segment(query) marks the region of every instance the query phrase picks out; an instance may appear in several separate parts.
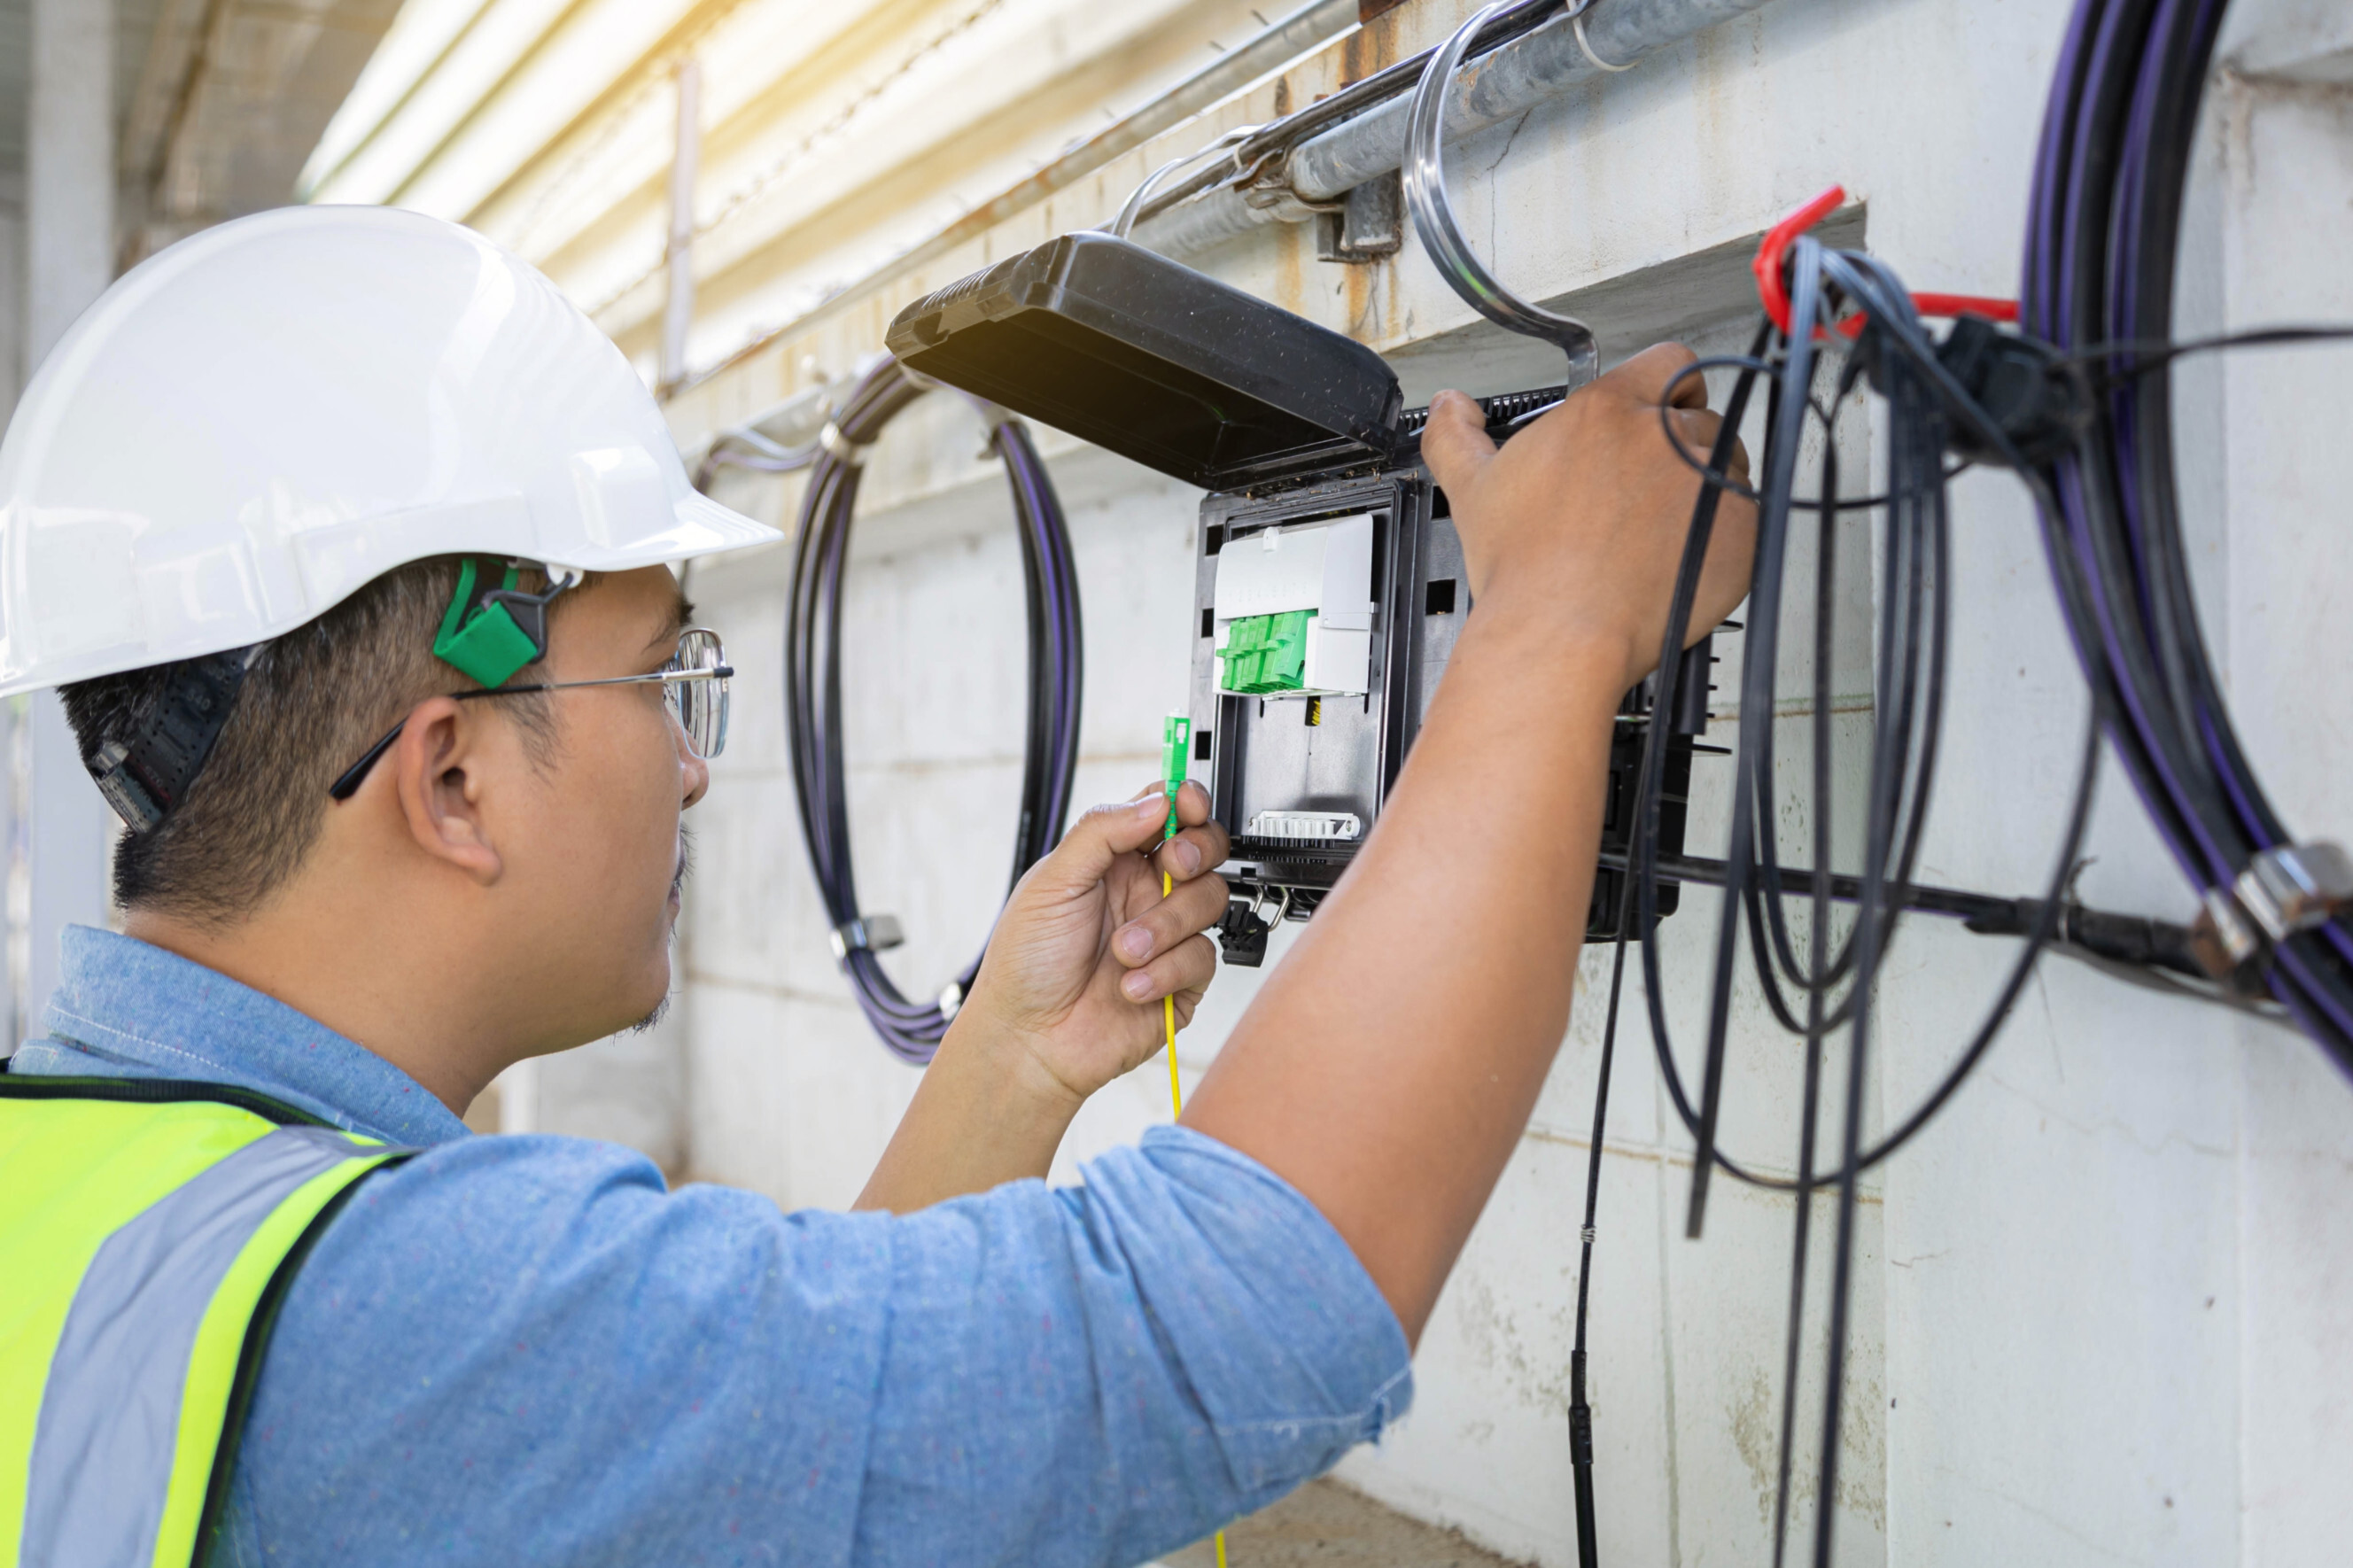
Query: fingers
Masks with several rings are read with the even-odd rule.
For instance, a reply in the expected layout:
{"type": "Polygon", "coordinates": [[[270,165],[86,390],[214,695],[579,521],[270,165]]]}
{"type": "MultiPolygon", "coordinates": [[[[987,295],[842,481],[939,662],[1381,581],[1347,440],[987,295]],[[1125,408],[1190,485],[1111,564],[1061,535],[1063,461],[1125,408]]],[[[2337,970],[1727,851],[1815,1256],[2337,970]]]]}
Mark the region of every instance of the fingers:
{"type": "Polygon", "coordinates": [[[1757,508],[1752,502],[1729,494],[1722,499],[1694,603],[1691,626],[1694,630],[1714,628],[1746,599],[1750,586],[1756,533],[1757,508]]]}
{"type": "MultiPolygon", "coordinates": [[[[1667,400],[1667,385],[1698,357],[1685,345],[1672,342],[1654,345],[1620,363],[1594,384],[1597,390],[1603,389],[1654,407],[1667,400]]],[[[1695,374],[1683,378],[1672,390],[1672,407],[1700,409],[1706,407],[1704,377],[1695,374]]]]}
{"type": "Polygon", "coordinates": [[[1031,875],[1066,888],[1090,887],[1103,879],[1121,857],[1141,851],[1159,838],[1166,828],[1166,801],[1161,786],[1155,785],[1151,792],[1124,803],[1093,807],[1071,825],[1056,848],[1037,865],[1031,875]]]}
{"type": "MultiPolygon", "coordinates": [[[[1204,785],[1187,779],[1180,787],[1177,797],[1177,809],[1180,825],[1198,827],[1210,819],[1210,798],[1204,785]]],[[[1148,799],[1166,804],[1166,781],[1155,781],[1140,789],[1131,797],[1131,801],[1140,803],[1148,799]]]]}
{"type": "Polygon", "coordinates": [[[1187,780],[1179,789],[1177,802],[1180,823],[1187,827],[1197,827],[1210,823],[1211,802],[1208,792],[1202,784],[1187,780]]]}
{"type": "Polygon", "coordinates": [[[1212,821],[1199,826],[1187,828],[1154,853],[1154,868],[1180,884],[1223,863],[1230,850],[1230,837],[1222,825],[1212,821]]]}
{"type": "Polygon", "coordinates": [[[1214,926],[1224,913],[1229,897],[1223,878],[1211,874],[1176,887],[1166,899],[1158,900],[1113,931],[1109,946],[1118,963],[1130,969],[1140,968],[1179,944],[1187,937],[1214,926]]]}
{"type": "Polygon", "coordinates": [[[1422,437],[1421,454],[1439,488],[1456,492],[1467,489],[1488,462],[1495,457],[1496,446],[1485,434],[1483,415],[1476,402],[1460,392],[1443,391],[1432,399],[1422,437]]]}
{"type": "Polygon", "coordinates": [[[1721,416],[1704,409],[1694,410],[1677,408],[1668,416],[1689,456],[1695,461],[1704,464],[1710,461],[1714,446],[1722,426],[1721,416]]]}
{"type": "Polygon", "coordinates": [[[1724,471],[1733,479],[1745,486],[1750,483],[1750,468],[1745,442],[1736,440],[1724,467],[1724,471]]]}
{"type": "MultiPolygon", "coordinates": [[[[1177,797],[1177,816],[1185,829],[1152,853],[1153,869],[1180,883],[1224,862],[1229,851],[1229,835],[1210,816],[1210,798],[1204,785],[1189,780],[1181,786],[1177,797]]],[[[1142,788],[1132,799],[1136,802],[1166,800],[1166,783],[1156,782],[1142,788]]]]}
{"type": "MultiPolygon", "coordinates": [[[[1712,464],[1715,447],[1724,427],[1721,416],[1703,409],[1696,410],[1676,409],[1670,416],[1692,458],[1702,465],[1712,464]]],[[[1722,471],[1736,483],[1746,486],[1750,477],[1748,459],[1745,443],[1736,439],[1722,471]]]]}
{"type": "Polygon", "coordinates": [[[1203,991],[1214,977],[1218,962],[1216,942],[1208,936],[1196,933],[1148,964],[1124,976],[1121,991],[1129,1000],[1141,1003],[1157,1001],[1163,997],[1203,991]]]}

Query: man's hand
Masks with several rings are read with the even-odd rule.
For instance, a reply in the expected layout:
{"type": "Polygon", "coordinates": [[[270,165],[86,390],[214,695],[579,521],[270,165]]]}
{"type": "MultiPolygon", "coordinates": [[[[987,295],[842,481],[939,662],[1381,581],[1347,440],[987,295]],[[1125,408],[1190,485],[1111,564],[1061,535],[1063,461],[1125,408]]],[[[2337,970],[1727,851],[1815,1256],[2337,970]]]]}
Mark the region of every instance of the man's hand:
{"type": "Polygon", "coordinates": [[[1144,1062],[1163,1045],[1163,997],[1173,997],[1179,1024],[1188,1022],[1217,966],[1216,948],[1205,932],[1225,911],[1228,889],[1213,870],[1229,853],[1228,836],[1210,817],[1207,792],[1189,783],[1179,791],[1179,835],[1163,844],[1167,808],[1165,786],[1155,784],[1124,805],[1098,807],[1072,825],[1059,846],[1023,878],[998,920],[977,978],[858,1205],[904,1211],[1023,1177],[1044,1175],[1071,1116],[1093,1091],[1144,1062]],[[1170,897],[1161,897],[1164,870],[1175,884],[1170,897]]]}
{"type": "Polygon", "coordinates": [[[1060,1089],[1074,1105],[1145,1060],[1163,1045],[1162,997],[1174,996],[1179,1026],[1188,1022],[1217,967],[1217,947],[1207,932],[1228,907],[1227,884],[1212,871],[1228,855],[1229,836],[1210,816],[1207,790],[1189,782],[1178,793],[1179,834],[1163,844],[1167,805],[1165,786],[1155,784],[1124,804],[1095,808],[1072,826],[1055,850],[1031,868],[1013,892],[990,941],[972,993],[950,1036],[987,1037],[996,1050],[1027,1058],[1042,1086],[1060,1089]],[[1173,879],[1173,893],[1162,899],[1162,872],[1173,879]]]}
{"type": "MultiPolygon", "coordinates": [[[[1448,498],[1463,546],[1472,597],[1490,623],[1527,611],[1561,639],[1624,649],[1626,690],[1656,666],[1696,484],[1695,473],[1666,447],[1660,410],[1666,385],[1695,358],[1686,347],[1666,343],[1631,357],[1498,447],[1486,435],[1478,405],[1461,393],[1444,392],[1433,400],[1422,446],[1424,458],[1448,498]]],[[[1713,542],[1689,624],[1694,643],[1730,613],[1746,595],[1755,516],[1752,505],[1728,495],[1719,506],[1713,542]]],[[[1704,380],[1693,374],[1676,384],[1666,416],[1694,459],[1704,464],[1722,421],[1707,409],[1704,380]]],[[[1748,471],[1745,449],[1736,447],[1729,473],[1745,484],[1748,471]]]]}

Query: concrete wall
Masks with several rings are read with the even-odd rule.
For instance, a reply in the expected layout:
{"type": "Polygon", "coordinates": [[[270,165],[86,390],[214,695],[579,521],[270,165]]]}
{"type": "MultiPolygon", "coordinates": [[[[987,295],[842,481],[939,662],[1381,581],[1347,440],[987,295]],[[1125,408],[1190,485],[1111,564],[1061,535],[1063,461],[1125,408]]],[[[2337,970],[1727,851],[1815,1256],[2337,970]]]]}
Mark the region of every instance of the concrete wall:
{"type": "MultiPolygon", "coordinates": [[[[2353,1374],[2353,1225],[2337,1196],[2353,1157],[2353,1094],[2296,1036],[2049,962],[1968,1090],[1866,1191],[1837,1540],[1843,1563],[2312,1563],[2341,1560],[2353,1374]]],[[[425,30],[443,11],[412,5],[385,50],[417,91],[371,86],[315,162],[324,195],[401,200],[470,220],[546,266],[651,372],[669,129],[660,85],[682,51],[705,59],[706,154],[691,362],[708,364],[925,234],[1250,29],[1243,7],[1026,3],[806,7],[649,6],[634,33],[586,5],[533,31],[488,6],[462,49],[425,30]],[[399,61],[466,58],[486,94],[399,61]]],[[[1530,295],[1581,309],[1616,357],[1665,334],[1725,348],[1743,331],[1752,237],[1833,179],[1856,197],[1838,228],[1926,288],[2014,293],[2030,151],[2066,8],[2057,0],[1782,0],[1458,148],[1456,193],[1493,267],[1530,295]]],[[[700,817],[677,1008],[620,1078],[596,1058],[543,1070],[539,1124],[612,1132],[674,1091],[678,1118],[634,1131],[695,1172],[805,1205],[849,1202],[916,1082],[868,1037],[833,967],[797,834],[777,710],[783,552],[698,565],[690,590],[736,651],[737,730],[700,817]]],[[[977,422],[944,398],[902,418],[868,468],[846,634],[855,844],[870,908],[902,915],[911,940],[888,963],[909,991],[935,989],[969,956],[1001,894],[1018,763],[1021,579],[996,469],[976,458],[977,422]]],[[[1606,1154],[1592,1331],[1605,1547],[1613,1561],[1694,1563],[1767,1559],[1791,1203],[1720,1182],[1702,1242],[1681,1237],[1690,1160],[1636,1015],[1620,1041],[1606,1154]]],[[[1421,1347],[1419,1407],[1383,1448],[1345,1462],[1350,1483],[1516,1556],[1572,1563],[1565,1398],[1577,1215],[1608,955],[1595,952],[1559,1066],[1421,1347]]],[[[2184,367],[2185,426],[2201,587],[2252,752],[2292,824],[2343,836],[2353,740],[2340,612],[2353,588],[2337,350],[2184,367]]],[[[2183,292],[2187,329],[2353,315],[2342,258],[2353,237],[2353,36],[2327,0],[2249,0],[2236,17],[2202,141],[2183,292]]],[[[2046,878],[2085,709],[2023,497],[1996,476],[1958,484],[1956,672],[1924,879],[2016,894],[2046,878]]],[[[1059,436],[1042,437],[1071,511],[1089,624],[1082,796],[1110,797],[1152,776],[1158,716],[1181,698],[1196,495],[1059,436]]],[[[683,447],[855,364],[900,304],[988,260],[1107,216],[1146,169],[1234,125],[1264,121],[1441,37],[1468,4],[1418,0],[930,263],[786,331],[669,405],[683,447]]],[[[1548,379],[1549,356],[1479,327],[1414,249],[1371,267],[1318,263],[1308,231],[1277,226],[1194,262],[1390,353],[1417,399],[1442,384],[1491,392],[1548,379]]],[[[1941,1074],[2011,956],[2009,944],[1914,921],[1894,952],[1872,1114],[1889,1122],[1941,1074]]],[[[1770,1171],[1792,1165],[1798,1059],[1746,987],[1737,994],[1725,1142],[1770,1171]]],[[[2126,787],[2103,792],[2081,892],[2105,906],[2184,919],[2189,900],[2126,787]]],[[[1835,674],[1843,778],[1869,714],[1870,554],[1854,534],[1835,674]]],[[[1715,900],[1694,892],[1668,928],[1665,1008],[1693,1058],[1715,900]]],[[[1166,1114],[1156,1063],[1086,1109],[1059,1173],[1166,1114]]],[[[1188,1076],[1206,1067],[1259,977],[1228,971],[1179,1052],[1188,1076]]],[[[1806,627],[1792,625],[1779,681],[1788,778],[1805,766],[1806,627]]],[[[788,522],[797,483],[729,476],[723,499],[788,522]]],[[[1722,843],[1725,767],[1702,764],[1693,847],[1722,843]]],[[[1872,414],[1858,405],[1839,426],[1850,466],[1867,469],[1872,414]]],[[[1813,1427],[1816,1327],[1799,1431],[1813,1427]]],[[[1785,843],[1807,832],[1790,789],[1785,843]]]]}

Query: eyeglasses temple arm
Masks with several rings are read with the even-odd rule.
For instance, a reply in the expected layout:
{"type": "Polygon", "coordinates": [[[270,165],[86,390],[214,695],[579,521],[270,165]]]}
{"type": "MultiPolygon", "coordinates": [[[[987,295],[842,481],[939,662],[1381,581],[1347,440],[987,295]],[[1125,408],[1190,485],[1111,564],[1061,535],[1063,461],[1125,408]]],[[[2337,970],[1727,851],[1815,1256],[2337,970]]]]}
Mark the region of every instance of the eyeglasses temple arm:
{"type": "MultiPolygon", "coordinates": [[[[628,684],[730,679],[736,672],[732,665],[721,665],[702,669],[656,672],[652,674],[569,682],[511,686],[453,694],[458,700],[522,694],[575,688],[628,684]]],[[[330,786],[330,798],[339,803],[349,799],[362,786],[372,769],[403,732],[406,720],[396,724],[330,786]]]]}
{"type": "Polygon", "coordinates": [[[733,665],[722,665],[707,668],[651,672],[641,675],[550,683],[503,686],[496,689],[468,691],[453,694],[459,700],[626,684],[663,683],[730,679],[737,672],[733,665]]]}
{"type": "Polygon", "coordinates": [[[399,737],[405,728],[405,719],[388,731],[332,784],[329,793],[332,799],[338,803],[345,801],[357,792],[375,765],[399,737]]]}

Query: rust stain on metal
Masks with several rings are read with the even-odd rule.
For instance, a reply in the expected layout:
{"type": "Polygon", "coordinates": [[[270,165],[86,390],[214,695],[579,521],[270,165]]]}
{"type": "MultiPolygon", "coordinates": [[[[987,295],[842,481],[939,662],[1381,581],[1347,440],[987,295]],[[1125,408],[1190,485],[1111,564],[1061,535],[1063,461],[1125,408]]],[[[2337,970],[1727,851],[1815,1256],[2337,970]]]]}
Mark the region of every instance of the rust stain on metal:
{"type": "Polygon", "coordinates": [[[1385,11],[1366,18],[1358,30],[1343,40],[1342,72],[1338,86],[1345,87],[1392,64],[1398,57],[1398,31],[1401,19],[1385,11]]]}
{"type": "Polygon", "coordinates": [[[1273,290],[1275,302],[1296,314],[1308,314],[1305,305],[1306,294],[1303,267],[1303,240],[1310,238],[1311,225],[1282,225],[1278,237],[1276,273],[1273,290]]]}
{"type": "Polygon", "coordinates": [[[1367,320],[1372,291],[1371,267],[1362,264],[1341,263],[1347,333],[1359,341],[1368,341],[1367,320]]]}
{"type": "Polygon", "coordinates": [[[1403,20],[1384,11],[1365,21],[1358,36],[1367,40],[1372,52],[1371,69],[1385,68],[1398,58],[1398,32],[1403,20]]]}
{"type": "Polygon", "coordinates": [[[1334,89],[1347,87],[1389,66],[1398,57],[1397,42],[1399,19],[1384,12],[1366,19],[1362,26],[1341,40],[1339,76],[1334,89]]]}
{"type": "Polygon", "coordinates": [[[1342,41],[1340,72],[1337,86],[1345,88],[1355,83],[1369,73],[1363,61],[1372,29],[1363,28],[1345,37],[1342,41]]]}

